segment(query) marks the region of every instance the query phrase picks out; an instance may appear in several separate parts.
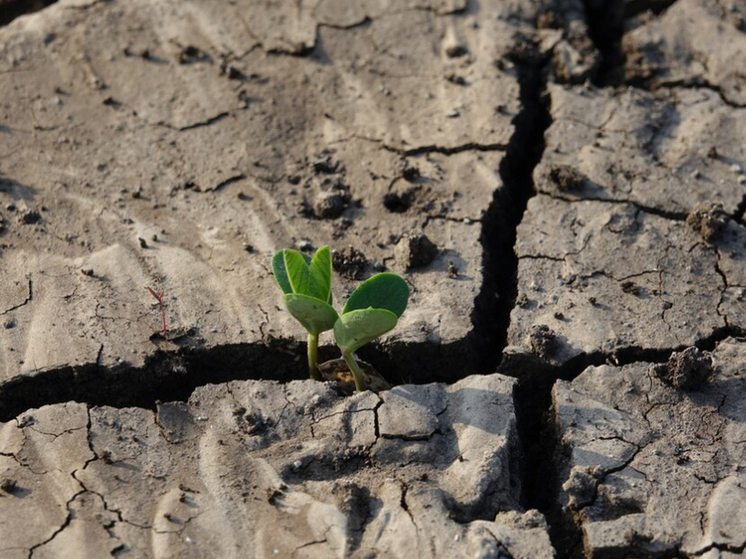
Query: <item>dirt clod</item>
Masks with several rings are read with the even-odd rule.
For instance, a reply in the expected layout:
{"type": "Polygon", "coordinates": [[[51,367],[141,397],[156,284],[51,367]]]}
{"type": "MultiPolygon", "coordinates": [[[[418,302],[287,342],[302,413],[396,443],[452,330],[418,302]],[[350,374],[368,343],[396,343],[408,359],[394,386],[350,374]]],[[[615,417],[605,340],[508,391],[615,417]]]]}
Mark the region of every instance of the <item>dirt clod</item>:
{"type": "Polygon", "coordinates": [[[313,212],[316,217],[320,219],[334,219],[340,216],[347,206],[347,201],[343,196],[336,192],[320,192],[315,196],[313,204],[313,212]]]}
{"type": "Polygon", "coordinates": [[[449,260],[448,263],[447,270],[449,278],[454,279],[458,278],[458,269],[454,263],[452,262],[454,261],[449,260]]]}
{"type": "Polygon", "coordinates": [[[395,258],[398,264],[407,269],[422,267],[427,265],[433,261],[437,255],[438,249],[426,235],[422,234],[413,234],[401,238],[395,249],[395,258]]]}
{"type": "Polygon", "coordinates": [[[410,189],[400,193],[387,193],[383,199],[383,203],[386,209],[394,213],[404,213],[410,208],[414,200],[415,190],[410,189]]]}
{"type": "Polygon", "coordinates": [[[341,171],[339,161],[333,161],[331,157],[331,153],[327,151],[323,151],[320,155],[313,160],[312,165],[313,169],[316,173],[333,174],[341,171]]]}
{"type": "Polygon", "coordinates": [[[338,251],[333,251],[332,256],[332,265],[335,271],[341,275],[349,279],[359,280],[364,278],[369,264],[368,260],[362,252],[352,246],[348,246],[338,251]]]}
{"type": "Polygon", "coordinates": [[[584,175],[575,169],[567,165],[553,165],[548,172],[548,178],[554,183],[555,183],[560,191],[567,191],[578,190],[582,188],[585,182],[586,178],[584,175]]]}
{"type": "Polygon", "coordinates": [[[17,488],[17,480],[10,478],[4,478],[0,483],[0,490],[8,494],[13,494],[17,488]]]}
{"type": "Polygon", "coordinates": [[[42,220],[40,213],[32,210],[28,210],[22,214],[21,219],[22,224],[35,224],[42,220]]]}
{"type": "Polygon", "coordinates": [[[402,173],[403,178],[409,182],[413,182],[420,177],[420,171],[418,167],[414,166],[406,165],[402,173]]]}
{"type": "Polygon", "coordinates": [[[531,329],[529,336],[529,344],[532,352],[539,357],[544,358],[548,357],[556,351],[557,347],[557,337],[555,332],[550,329],[547,325],[534,325],[531,329]]]}
{"type": "Polygon", "coordinates": [[[713,372],[713,365],[711,353],[701,351],[695,347],[690,347],[682,351],[673,353],[667,363],[652,366],[653,373],[665,383],[678,389],[687,390],[693,390],[699,388],[709,379],[713,372]]]}
{"type": "Polygon", "coordinates": [[[597,468],[584,466],[576,466],[571,469],[568,480],[562,485],[562,489],[567,492],[568,498],[568,506],[576,510],[591,504],[595,498],[599,481],[597,468]]]}
{"type": "Polygon", "coordinates": [[[626,281],[621,284],[622,290],[626,293],[637,296],[641,295],[641,288],[631,281],[626,281]]]}
{"type": "Polygon", "coordinates": [[[711,242],[717,238],[725,229],[728,223],[729,215],[725,212],[722,203],[711,203],[707,202],[699,205],[692,210],[687,217],[686,222],[692,229],[701,235],[704,240],[711,242]]]}
{"type": "Polygon", "coordinates": [[[209,61],[209,55],[197,47],[192,45],[187,45],[181,49],[178,55],[178,60],[179,64],[186,64],[209,61]]]}

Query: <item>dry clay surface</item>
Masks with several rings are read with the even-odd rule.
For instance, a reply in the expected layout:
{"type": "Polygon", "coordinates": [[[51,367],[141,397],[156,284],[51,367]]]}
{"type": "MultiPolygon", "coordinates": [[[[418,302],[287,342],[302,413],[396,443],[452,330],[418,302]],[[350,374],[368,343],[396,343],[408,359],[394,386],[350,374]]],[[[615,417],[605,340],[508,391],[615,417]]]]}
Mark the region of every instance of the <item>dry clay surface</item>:
{"type": "Polygon", "coordinates": [[[167,352],[183,347],[208,349],[229,344],[257,347],[302,339],[300,327],[280,307],[268,260],[277,248],[331,246],[350,258],[341,258],[334,300],[343,301],[354,282],[386,268],[404,274],[413,292],[409,308],[396,332],[386,339],[387,345],[428,344],[431,351],[459,363],[470,342],[475,298],[482,284],[481,219],[503,187],[499,169],[514,130],[512,122],[520,108],[517,70],[500,70],[495,63],[507,54],[522,23],[505,21],[521,13],[497,1],[466,13],[462,3],[416,1],[395,9],[386,2],[318,2],[314,6],[246,1],[216,8],[211,2],[85,2],[64,0],[41,12],[17,19],[0,31],[0,127],[2,250],[0,307],[5,325],[0,356],[0,385],[41,372],[94,365],[108,372],[144,367],[160,349],[167,352]],[[158,307],[144,287],[165,293],[170,328],[183,334],[175,339],[150,338],[161,327],[158,307]],[[411,238],[425,235],[438,250],[425,255],[405,250],[411,238]],[[461,9],[460,17],[443,15],[461,9]]]}
{"type": "Polygon", "coordinates": [[[673,556],[717,558],[742,557],[746,547],[746,473],[742,470],[746,456],[746,404],[742,398],[746,387],[746,343],[729,338],[721,343],[710,358],[716,370],[704,385],[685,391],[678,390],[662,380],[648,364],[639,363],[618,367],[607,365],[588,368],[572,382],[558,381],[553,391],[553,410],[560,439],[562,502],[567,515],[571,515],[580,527],[586,554],[596,557],[648,557],[673,556]]]}
{"type": "Polygon", "coordinates": [[[407,557],[728,558],[746,552],[743,381],[746,280],[746,134],[743,6],[728,0],[534,2],[445,0],[272,2],[135,2],[63,0],[44,10],[0,27],[0,407],[0,557],[407,557]],[[413,296],[399,327],[372,352],[389,380],[454,380],[499,366],[478,352],[503,350],[498,375],[472,376],[453,384],[402,385],[384,393],[341,397],[329,383],[241,381],[190,388],[211,380],[300,376],[303,332],[280,306],[268,263],[273,251],[291,245],[311,249],[329,243],[337,248],[335,302],[343,301],[355,282],[385,268],[405,275],[413,296]],[[171,394],[183,385],[184,401],[145,407],[112,406],[171,394]],[[170,334],[161,335],[159,309],[144,287],[165,293],[170,334]],[[605,63],[619,59],[622,87],[600,87],[605,63]],[[598,39],[606,18],[621,18],[619,38],[598,39]],[[418,252],[424,234],[438,250],[418,252]]]}
{"type": "Polygon", "coordinates": [[[0,425],[0,461],[4,487],[0,503],[0,556],[4,558],[49,557],[296,557],[478,557],[551,558],[553,554],[543,517],[538,511],[520,512],[520,483],[517,477],[519,457],[512,393],[515,381],[500,375],[470,377],[454,385],[399,386],[379,396],[369,392],[342,399],[328,384],[299,380],[283,385],[262,381],[241,381],[202,387],[186,403],[162,404],[155,413],[139,408],[118,409],[70,403],[30,410],[17,420],[0,425]]]}

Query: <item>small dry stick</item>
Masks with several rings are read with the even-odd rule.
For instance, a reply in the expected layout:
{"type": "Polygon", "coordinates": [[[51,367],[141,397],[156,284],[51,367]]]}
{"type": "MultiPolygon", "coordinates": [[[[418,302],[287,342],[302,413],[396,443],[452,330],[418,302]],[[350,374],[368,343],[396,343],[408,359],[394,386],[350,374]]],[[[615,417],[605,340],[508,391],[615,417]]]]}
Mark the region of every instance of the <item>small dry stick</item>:
{"type": "Polygon", "coordinates": [[[168,331],[166,318],[165,307],[163,302],[163,298],[164,292],[157,293],[149,287],[145,287],[149,292],[158,302],[161,311],[162,319],[162,328],[164,333],[168,331]]]}

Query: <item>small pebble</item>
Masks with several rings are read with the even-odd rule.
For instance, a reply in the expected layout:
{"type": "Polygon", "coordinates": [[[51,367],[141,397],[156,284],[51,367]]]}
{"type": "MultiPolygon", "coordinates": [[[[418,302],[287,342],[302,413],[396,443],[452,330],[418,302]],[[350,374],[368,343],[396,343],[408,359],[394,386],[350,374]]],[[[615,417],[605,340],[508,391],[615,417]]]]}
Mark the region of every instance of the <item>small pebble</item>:
{"type": "Polygon", "coordinates": [[[305,240],[301,240],[297,245],[298,249],[301,251],[311,251],[313,248],[313,246],[309,241],[305,240]]]}
{"type": "Polygon", "coordinates": [[[739,175],[738,179],[737,177],[737,181],[739,184],[743,184],[746,183],[746,175],[739,175]]]}
{"type": "Polygon", "coordinates": [[[730,166],[730,170],[734,173],[740,174],[743,170],[741,166],[738,164],[734,164],[730,166]]]}
{"type": "Polygon", "coordinates": [[[460,116],[460,115],[459,111],[454,109],[446,113],[446,117],[451,118],[456,118],[460,116]]]}
{"type": "Polygon", "coordinates": [[[691,175],[691,178],[695,179],[695,180],[700,178],[700,171],[695,169],[695,170],[691,172],[690,177],[691,175]]]}

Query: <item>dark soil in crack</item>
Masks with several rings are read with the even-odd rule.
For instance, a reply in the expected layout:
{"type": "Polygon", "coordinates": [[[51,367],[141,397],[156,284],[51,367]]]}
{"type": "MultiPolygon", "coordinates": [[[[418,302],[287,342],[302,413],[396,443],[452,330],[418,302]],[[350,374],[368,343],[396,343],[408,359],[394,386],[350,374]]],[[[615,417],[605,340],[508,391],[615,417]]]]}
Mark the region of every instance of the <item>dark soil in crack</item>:
{"type": "Polygon", "coordinates": [[[529,200],[535,193],[532,175],[533,170],[541,158],[544,148],[544,132],[551,124],[545,91],[546,79],[545,75],[546,59],[539,54],[536,45],[527,42],[516,47],[510,57],[518,69],[522,109],[513,122],[515,129],[499,171],[505,188],[497,190],[494,199],[483,219],[481,242],[484,248],[484,282],[480,293],[476,300],[473,321],[475,328],[475,344],[478,361],[477,370],[481,372],[493,372],[498,365],[505,347],[511,311],[514,306],[517,295],[517,271],[518,261],[513,248],[515,244],[517,227],[521,221],[529,200]]]}
{"type": "MultiPolygon", "coordinates": [[[[149,358],[143,367],[133,367],[123,364],[120,368],[112,369],[93,364],[67,367],[20,376],[4,384],[0,389],[0,421],[8,421],[28,409],[69,401],[116,407],[139,407],[155,410],[158,402],[186,401],[195,388],[205,385],[240,380],[264,380],[286,382],[308,378],[302,344],[273,339],[269,344],[231,344],[208,348],[182,348],[175,351],[159,351],[149,358]]],[[[374,344],[358,352],[362,359],[372,362],[391,384],[424,384],[432,382],[456,382],[470,373],[457,365],[466,353],[464,343],[435,348],[430,344],[412,344],[400,343],[383,348],[374,344]]],[[[332,346],[319,347],[319,363],[339,357],[338,350],[332,346]]]]}
{"type": "Polygon", "coordinates": [[[621,0],[613,0],[606,2],[596,2],[592,0],[583,0],[590,38],[601,55],[601,60],[598,68],[592,79],[593,83],[600,87],[611,85],[620,85],[624,78],[624,55],[621,48],[621,43],[624,30],[625,2],[621,0]]]}
{"type": "Polygon", "coordinates": [[[58,0],[0,0],[0,26],[6,25],[21,15],[32,13],[40,10],[56,2],[58,0]]]}

